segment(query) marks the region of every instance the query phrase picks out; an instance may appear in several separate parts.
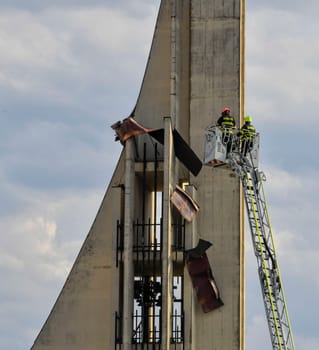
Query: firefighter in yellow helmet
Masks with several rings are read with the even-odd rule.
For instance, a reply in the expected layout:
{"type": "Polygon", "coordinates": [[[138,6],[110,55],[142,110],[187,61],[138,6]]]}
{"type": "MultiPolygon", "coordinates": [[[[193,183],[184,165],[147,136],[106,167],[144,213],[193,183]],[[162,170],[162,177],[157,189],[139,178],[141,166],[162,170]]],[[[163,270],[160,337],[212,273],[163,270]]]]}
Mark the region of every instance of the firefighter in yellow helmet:
{"type": "Polygon", "coordinates": [[[227,149],[227,153],[230,152],[232,146],[233,134],[233,130],[236,126],[236,123],[234,117],[230,115],[230,111],[231,111],[229,107],[224,107],[221,111],[221,115],[218,119],[216,125],[220,127],[222,129],[223,133],[223,143],[226,145],[227,149]]]}
{"type": "Polygon", "coordinates": [[[255,128],[252,124],[252,119],[249,115],[244,118],[244,124],[240,130],[238,134],[238,135],[240,139],[241,148],[241,152],[244,157],[252,150],[256,133],[256,129],[255,128]]]}

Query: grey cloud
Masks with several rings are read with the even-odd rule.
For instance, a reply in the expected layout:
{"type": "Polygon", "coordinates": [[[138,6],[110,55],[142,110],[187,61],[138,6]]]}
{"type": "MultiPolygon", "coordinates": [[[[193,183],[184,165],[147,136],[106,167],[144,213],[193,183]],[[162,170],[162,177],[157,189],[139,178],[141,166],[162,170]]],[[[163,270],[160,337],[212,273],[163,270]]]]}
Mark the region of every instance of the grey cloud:
{"type": "Polygon", "coordinates": [[[295,124],[289,125],[287,121],[280,120],[281,113],[275,111],[280,111],[280,107],[274,111],[274,118],[270,121],[259,121],[258,116],[263,114],[263,110],[257,110],[255,118],[256,125],[261,133],[261,138],[260,142],[261,146],[261,166],[267,162],[284,168],[288,171],[296,173],[302,173],[306,175],[307,171],[312,168],[318,168],[319,164],[319,160],[316,156],[317,132],[316,133],[317,123],[314,123],[314,128],[309,128],[309,122],[304,123],[302,116],[308,113],[302,109],[289,112],[289,108],[285,109],[294,116],[298,115],[300,122],[295,124]]]}
{"type": "Polygon", "coordinates": [[[5,10],[12,10],[36,12],[54,9],[76,9],[83,8],[81,9],[104,8],[111,8],[120,10],[131,16],[134,16],[138,18],[145,17],[147,13],[159,5],[160,0],[116,0],[118,1],[110,0],[90,0],[90,3],[86,0],[56,0],[53,2],[49,0],[31,0],[27,1],[21,0],[0,0],[0,9],[5,10]]]}
{"type": "MultiPolygon", "coordinates": [[[[54,189],[64,187],[68,187],[73,188],[103,186],[105,178],[108,173],[104,164],[110,163],[114,165],[115,161],[110,159],[107,152],[113,148],[115,153],[119,151],[119,145],[112,142],[111,132],[107,133],[102,129],[101,131],[77,124],[77,120],[75,120],[73,125],[62,125],[51,123],[45,123],[29,124],[21,133],[17,132],[10,142],[6,149],[10,148],[10,156],[3,155],[2,160],[5,167],[4,171],[4,175],[9,178],[12,184],[36,188],[49,188],[54,189]]],[[[108,127],[105,125],[104,130],[108,127]]]]}
{"type": "MultiPolygon", "coordinates": [[[[25,85],[27,89],[20,91],[13,85],[0,87],[3,122],[1,130],[1,149],[2,161],[5,167],[5,174],[13,184],[41,188],[48,186],[55,189],[69,186],[73,187],[102,185],[104,171],[100,168],[106,164],[115,164],[106,153],[106,149],[112,149],[118,154],[119,146],[113,143],[114,138],[110,126],[115,121],[127,116],[131,111],[134,105],[146,60],[146,56],[132,54],[132,58],[124,66],[122,62],[126,56],[118,56],[116,51],[112,53],[108,52],[108,48],[96,46],[88,34],[83,35],[72,35],[68,46],[58,46],[59,50],[66,49],[68,53],[66,60],[62,56],[50,65],[39,65],[26,61],[7,64],[9,78],[25,85]],[[136,79],[136,71],[140,71],[140,80],[136,79]],[[134,79],[130,78],[132,69],[135,73],[134,79]],[[119,83],[126,76],[126,84],[119,83]],[[90,167],[84,159],[90,159],[90,167]],[[15,75],[10,75],[10,71],[15,71],[15,75]],[[112,139],[111,148],[107,144],[112,139]]],[[[55,33],[54,24],[59,18],[52,15],[44,33],[55,33]]],[[[30,17],[26,16],[23,27],[33,19],[41,23],[44,19],[40,16],[30,17]]],[[[78,26],[84,20],[70,15],[74,25],[78,26]]],[[[68,15],[64,15],[62,25],[68,22],[68,15]]],[[[52,39],[52,43],[57,44],[58,40],[52,39]]],[[[37,57],[30,53],[29,57],[37,57]]],[[[124,50],[132,51],[129,47],[124,50]]],[[[71,31],[70,27],[64,29],[71,31]]]]}
{"type": "Polygon", "coordinates": [[[8,36],[8,40],[1,43],[4,50],[1,61],[4,67],[4,85],[19,93],[19,89],[30,94],[36,88],[35,93],[41,95],[47,90],[50,94],[54,93],[59,97],[59,88],[63,91],[76,92],[90,88],[93,83],[97,88],[118,85],[117,83],[123,76],[130,84],[131,70],[139,71],[142,77],[146,61],[147,50],[141,56],[141,50],[135,50],[136,46],[148,46],[151,38],[150,33],[147,44],[144,39],[139,39],[147,23],[135,20],[120,13],[110,13],[106,10],[102,11],[103,16],[99,11],[70,11],[59,10],[43,14],[21,15],[5,15],[12,20],[5,20],[2,25],[4,37],[8,36]],[[129,24],[116,21],[114,15],[122,16],[121,20],[127,20],[134,28],[126,31],[124,27],[129,24]],[[12,24],[15,20],[19,20],[21,31],[17,30],[12,24]],[[112,23],[105,22],[103,15],[112,23]],[[129,56],[129,61],[125,58],[129,56]],[[112,29],[112,35],[109,34],[112,29]]]}
{"type": "Polygon", "coordinates": [[[247,5],[248,11],[260,10],[269,9],[276,10],[280,10],[286,12],[299,12],[303,13],[305,12],[309,12],[317,7],[318,7],[318,2],[315,0],[308,0],[306,7],[304,2],[296,0],[282,0],[278,1],[274,0],[267,1],[259,0],[247,0],[247,5]]]}
{"type": "MultiPolygon", "coordinates": [[[[54,3],[49,0],[31,0],[27,1],[21,0],[1,0],[0,7],[4,8],[19,9],[27,9],[36,10],[51,7],[60,7],[87,6],[87,0],[55,0],[54,3]]],[[[94,6],[98,6],[106,2],[110,5],[113,4],[111,0],[102,1],[100,0],[91,0],[90,5],[94,6]]]]}
{"type": "Polygon", "coordinates": [[[0,277],[6,281],[2,288],[1,299],[0,324],[0,349],[23,349],[30,348],[35,332],[39,330],[46,317],[50,310],[49,305],[53,305],[57,294],[62,286],[62,281],[55,280],[50,283],[46,281],[47,288],[43,294],[42,282],[35,283],[34,276],[27,271],[22,273],[12,272],[8,275],[8,270],[0,269],[0,277]],[[19,337],[13,337],[13,330],[18,330],[19,337]],[[46,310],[47,314],[45,316],[42,310],[46,310]],[[27,314],[28,322],[25,322],[27,314]]]}
{"type": "MultiPolygon", "coordinates": [[[[316,103],[319,90],[319,85],[316,78],[319,70],[319,64],[313,59],[319,55],[319,47],[316,38],[318,27],[317,21],[310,20],[307,15],[299,11],[290,12],[286,11],[281,13],[272,7],[267,11],[253,11],[247,17],[247,42],[246,58],[247,70],[246,80],[247,94],[250,98],[247,102],[247,108],[255,113],[261,115],[264,121],[278,125],[278,129],[282,128],[301,128],[304,132],[306,124],[301,121],[307,116],[308,123],[311,119],[312,126],[317,125],[318,121],[313,107],[316,103]]],[[[303,5],[311,15],[316,12],[315,6],[307,6],[303,5]]],[[[293,9],[293,5],[288,8],[293,9]]]]}
{"type": "MultiPolygon", "coordinates": [[[[26,41],[16,40],[20,32],[15,33],[9,28],[11,42],[17,42],[20,51],[24,53],[27,58],[23,60],[18,59],[9,46],[2,56],[5,80],[2,87],[0,78],[0,89],[2,97],[0,101],[1,113],[7,121],[11,120],[10,124],[16,125],[35,118],[55,120],[65,118],[63,114],[77,115],[77,118],[88,119],[90,115],[108,120],[119,119],[131,112],[138,94],[139,86],[142,80],[145,65],[147,58],[147,52],[141,54],[141,50],[136,51],[134,47],[148,46],[143,39],[139,40],[132,30],[123,35],[121,31],[112,31],[113,44],[106,35],[105,39],[96,39],[97,32],[86,31],[85,20],[82,15],[78,16],[72,12],[65,14],[60,12],[51,15],[27,16],[23,17],[24,22],[19,25],[27,31],[30,23],[39,23],[33,30],[33,35],[28,35],[38,45],[31,45],[26,41]],[[47,37],[56,46],[55,50],[47,50],[47,37]],[[115,103],[115,97],[123,100],[119,103],[115,103]],[[34,46],[38,49],[35,53],[30,48],[34,46]],[[69,40],[65,40],[65,33],[73,33],[67,35],[69,40]],[[108,46],[115,44],[113,49],[108,46]],[[120,84],[125,79],[126,84],[120,84]]],[[[144,30],[144,24],[140,22],[136,34],[144,30]]],[[[95,18],[95,13],[90,15],[91,21],[95,18]]]]}
{"type": "Polygon", "coordinates": [[[0,187],[0,195],[2,199],[0,203],[0,217],[17,214],[24,210],[25,207],[28,202],[26,198],[21,198],[14,194],[10,191],[4,190],[0,187]]]}

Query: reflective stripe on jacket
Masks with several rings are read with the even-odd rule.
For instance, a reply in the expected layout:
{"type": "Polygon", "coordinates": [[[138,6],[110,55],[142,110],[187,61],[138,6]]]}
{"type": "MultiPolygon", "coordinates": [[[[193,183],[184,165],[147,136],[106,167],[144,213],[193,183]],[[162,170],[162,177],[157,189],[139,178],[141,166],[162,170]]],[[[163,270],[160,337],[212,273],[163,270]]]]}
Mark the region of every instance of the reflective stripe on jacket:
{"type": "Polygon", "coordinates": [[[253,141],[256,134],[256,130],[253,125],[252,125],[249,123],[245,123],[241,129],[240,128],[239,134],[242,139],[246,140],[253,141]]]}
{"type": "Polygon", "coordinates": [[[224,128],[231,128],[236,126],[235,120],[234,117],[226,115],[221,115],[223,116],[220,116],[217,122],[217,125],[224,128]]]}

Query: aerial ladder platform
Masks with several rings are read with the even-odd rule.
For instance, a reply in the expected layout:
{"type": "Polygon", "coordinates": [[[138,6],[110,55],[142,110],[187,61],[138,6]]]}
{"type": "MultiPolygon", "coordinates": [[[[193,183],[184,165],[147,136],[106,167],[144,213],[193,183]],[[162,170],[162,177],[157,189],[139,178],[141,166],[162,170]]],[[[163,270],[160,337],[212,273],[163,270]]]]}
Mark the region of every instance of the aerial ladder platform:
{"type": "MultiPolygon", "coordinates": [[[[258,169],[259,157],[259,133],[254,134],[250,145],[244,144],[249,141],[239,138],[237,129],[229,130],[224,130],[215,126],[205,129],[205,145],[204,164],[209,166],[218,167],[227,167],[232,169],[241,180],[246,206],[254,252],[257,259],[259,278],[269,330],[273,350],[295,350],[292,332],[278,263],[264,188],[263,184],[266,180],[265,174],[258,169]],[[230,145],[227,146],[225,142],[225,134],[231,132],[230,145]],[[243,151],[247,145],[247,154],[243,151]]],[[[229,140],[229,134],[226,139],[229,140]]]]}

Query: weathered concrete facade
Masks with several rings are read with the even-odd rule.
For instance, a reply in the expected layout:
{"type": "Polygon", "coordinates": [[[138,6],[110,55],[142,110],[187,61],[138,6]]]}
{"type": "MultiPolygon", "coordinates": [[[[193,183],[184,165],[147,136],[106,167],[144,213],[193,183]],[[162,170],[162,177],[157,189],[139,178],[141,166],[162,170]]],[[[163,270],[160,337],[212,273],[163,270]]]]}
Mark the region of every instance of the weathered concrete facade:
{"type": "Polygon", "coordinates": [[[239,126],[244,106],[244,21],[245,5],[244,0],[162,0],[150,54],[140,93],[132,115],[137,121],[147,127],[165,129],[164,146],[158,149],[158,162],[154,160],[153,143],[149,136],[142,135],[128,141],[125,146],[96,218],[54,307],[35,342],[31,350],[76,350],[128,349],[143,348],[132,344],[132,324],[134,276],[141,273],[135,263],[132,221],[136,218],[141,222],[146,215],[156,220],[154,212],[154,193],[163,191],[163,251],[160,259],[156,256],[154,264],[155,276],[161,275],[162,291],[161,342],[156,345],[156,349],[196,349],[244,350],[244,265],[243,208],[239,180],[227,169],[202,168],[198,176],[194,176],[175,158],[171,135],[172,128],[176,128],[200,158],[203,154],[204,139],[203,135],[205,127],[215,121],[223,106],[230,106],[239,126]],[[200,205],[200,210],[193,223],[186,223],[185,249],[193,247],[199,237],[212,242],[213,246],[207,252],[225,306],[204,315],[196,300],[187,271],[181,268],[183,261],[182,253],[174,262],[172,258],[172,209],[169,199],[175,185],[186,181],[190,183],[188,190],[200,205]],[[172,277],[177,274],[184,276],[183,305],[185,314],[183,344],[171,344],[171,329],[172,277]],[[120,252],[117,233],[119,229],[118,222],[123,223],[124,250],[120,252]],[[121,331],[115,317],[121,315],[121,331]],[[151,181],[155,171],[158,187],[151,181]]]}
{"type": "MultiPolygon", "coordinates": [[[[190,181],[197,189],[197,199],[201,206],[198,216],[198,231],[201,236],[214,244],[208,253],[225,305],[216,311],[203,316],[199,307],[195,307],[195,329],[196,349],[206,349],[208,344],[213,344],[213,349],[243,349],[244,335],[244,292],[243,271],[244,265],[243,234],[243,210],[239,179],[229,170],[204,167],[198,176],[190,181]]],[[[192,1],[191,12],[191,35],[190,58],[191,62],[190,107],[190,145],[198,154],[202,154],[203,145],[201,141],[203,129],[215,121],[223,106],[228,106],[232,108],[232,113],[237,119],[237,125],[240,125],[240,116],[243,112],[243,93],[244,89],[243,74],[243,29],[244,3],[238,0],[224,1],[216,1],[192,1]]]]}

